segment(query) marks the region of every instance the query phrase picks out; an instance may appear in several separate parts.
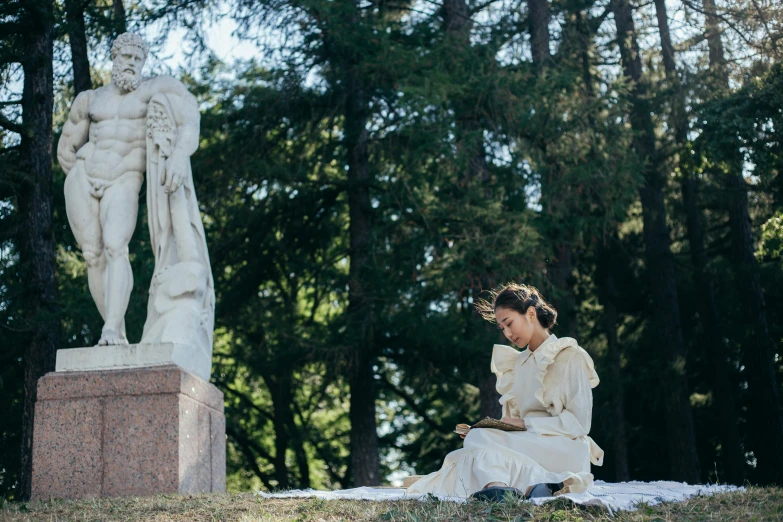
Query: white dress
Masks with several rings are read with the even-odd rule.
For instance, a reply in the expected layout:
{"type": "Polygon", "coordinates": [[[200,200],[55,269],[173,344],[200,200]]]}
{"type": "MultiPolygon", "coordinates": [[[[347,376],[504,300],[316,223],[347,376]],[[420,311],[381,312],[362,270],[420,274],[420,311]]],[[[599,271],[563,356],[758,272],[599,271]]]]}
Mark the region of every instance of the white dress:
{"type": "Polygon", "coordinates": [[[505,432],[493,429],[475,429],[470,431],[464,441],[464,447],[447,455],[441,469],[420,479],[407,489],[412,493],[430,493],[440,496],[467,497],[492,482],[501,482],[525,492],[528,487],[540,483],[564,483],[564,492],[583,493],[593,482],[590,464],[603,465],[603,452],[588,435],[592,416],[592,390],[599,382],[592,359],[572,338],[561,338],[551,335],[534,353],[527,350],[520,352],[508,346],[494,345],[491,368],[497,376],[497,385],[504,416],[524,419],[528,432],[505,432]]]}

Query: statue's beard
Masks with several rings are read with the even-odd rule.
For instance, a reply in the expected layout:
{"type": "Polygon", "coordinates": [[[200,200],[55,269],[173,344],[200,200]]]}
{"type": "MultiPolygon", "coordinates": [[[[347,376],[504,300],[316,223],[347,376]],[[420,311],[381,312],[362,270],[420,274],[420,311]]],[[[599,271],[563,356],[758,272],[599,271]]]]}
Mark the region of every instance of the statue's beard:
{"type": "Polygon", "coordinates": [[[139,85],[141,81],[141,76],[131,73],[119,70],[118,65],[113,65],[112,76],[112,82],[116,84],[122,91],[127,92],[135,90],[139,85]]]}

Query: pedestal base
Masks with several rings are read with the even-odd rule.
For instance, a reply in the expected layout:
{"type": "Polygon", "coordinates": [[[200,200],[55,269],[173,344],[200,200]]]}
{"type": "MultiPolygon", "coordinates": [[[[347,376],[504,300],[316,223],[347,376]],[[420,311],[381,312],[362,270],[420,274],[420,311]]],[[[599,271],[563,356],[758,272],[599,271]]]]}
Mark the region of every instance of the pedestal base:
{"type": "Polygon", "coordinates": [[[185,344],[166,342],[167,343],[100,346],[65,349],[58,350],[56,354],[56,372],[90,371],[97,370],[114,370],[172,365],[176,365],[208,382],[211,371],[211,353],[202,353],[185,344]]]}
{"type": "Polygon", "coordinates": [[[137,496],[170,493],[224,492],[226,448],[223,395],[217,388],[174,365],[124,370],[49,373],[38,381],[38,400],[35,406],[32,483],[32,498],[83,498],[113,496],[137,496]]]}

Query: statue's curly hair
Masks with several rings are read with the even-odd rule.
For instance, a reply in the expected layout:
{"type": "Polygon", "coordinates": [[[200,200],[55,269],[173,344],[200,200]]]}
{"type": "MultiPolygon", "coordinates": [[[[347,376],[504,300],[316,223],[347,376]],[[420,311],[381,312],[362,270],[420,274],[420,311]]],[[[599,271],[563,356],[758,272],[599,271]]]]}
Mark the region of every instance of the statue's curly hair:
{"type": "Polygon", "coordinates": [[[477,312],[487,321],[496,322],[495,315],[495,310],[499,308],[505,308],[516,311],[521,314],[525,314],[530,307],[535,308],[537,319],[544,328],[548,329],[556,325],[557,312],[553,305],[549,304],[535,287],[516,283],[509,283],[489,291],[489,299],[479,299],[475,304],[477,312]]]}
{"type": "Polygon", "coordinates": [[[145,59],[147,58],[149,52],[149,48],[147,44],[139,34],[127,32],[118,36],[113,43],[111,49],[111,58],[113,61],[123,47],[132,46],[142,51],[145,59]]]}

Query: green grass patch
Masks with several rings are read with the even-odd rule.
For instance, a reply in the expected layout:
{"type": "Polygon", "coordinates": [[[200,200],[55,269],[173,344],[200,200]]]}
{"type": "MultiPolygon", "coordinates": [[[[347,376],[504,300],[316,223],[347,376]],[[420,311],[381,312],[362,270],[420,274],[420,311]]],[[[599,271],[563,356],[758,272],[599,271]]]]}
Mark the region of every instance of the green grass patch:
{"type": "Polygon", "coordinates": [[[577,506],[563,498],[541,506],[511,501],[495,504],[472,501],[464,504],[431,500],[425,502],[413,501],[378,502],[368,501],[328,501],[317,499],[263,499],[251,494],[165,495],[143,498],[102,499],[74,501],[58,499],[24,503],[8,502],[0,506],[0,520],[9,522],[36,521],[119,521],[138,520],[167,522],[178,521],[229,521],[250,522],[273,521],[320,522],[344,521],[435,522],[445,521],[562,522],[588,522],[597,521],[630,522],[783,521],[783,488],[748,488],[747,491],[696,497],[681,503],[668,503],[655,506],[641,505],[637,511],[616,513],[613,518],[602,508],[577,506]]]}

